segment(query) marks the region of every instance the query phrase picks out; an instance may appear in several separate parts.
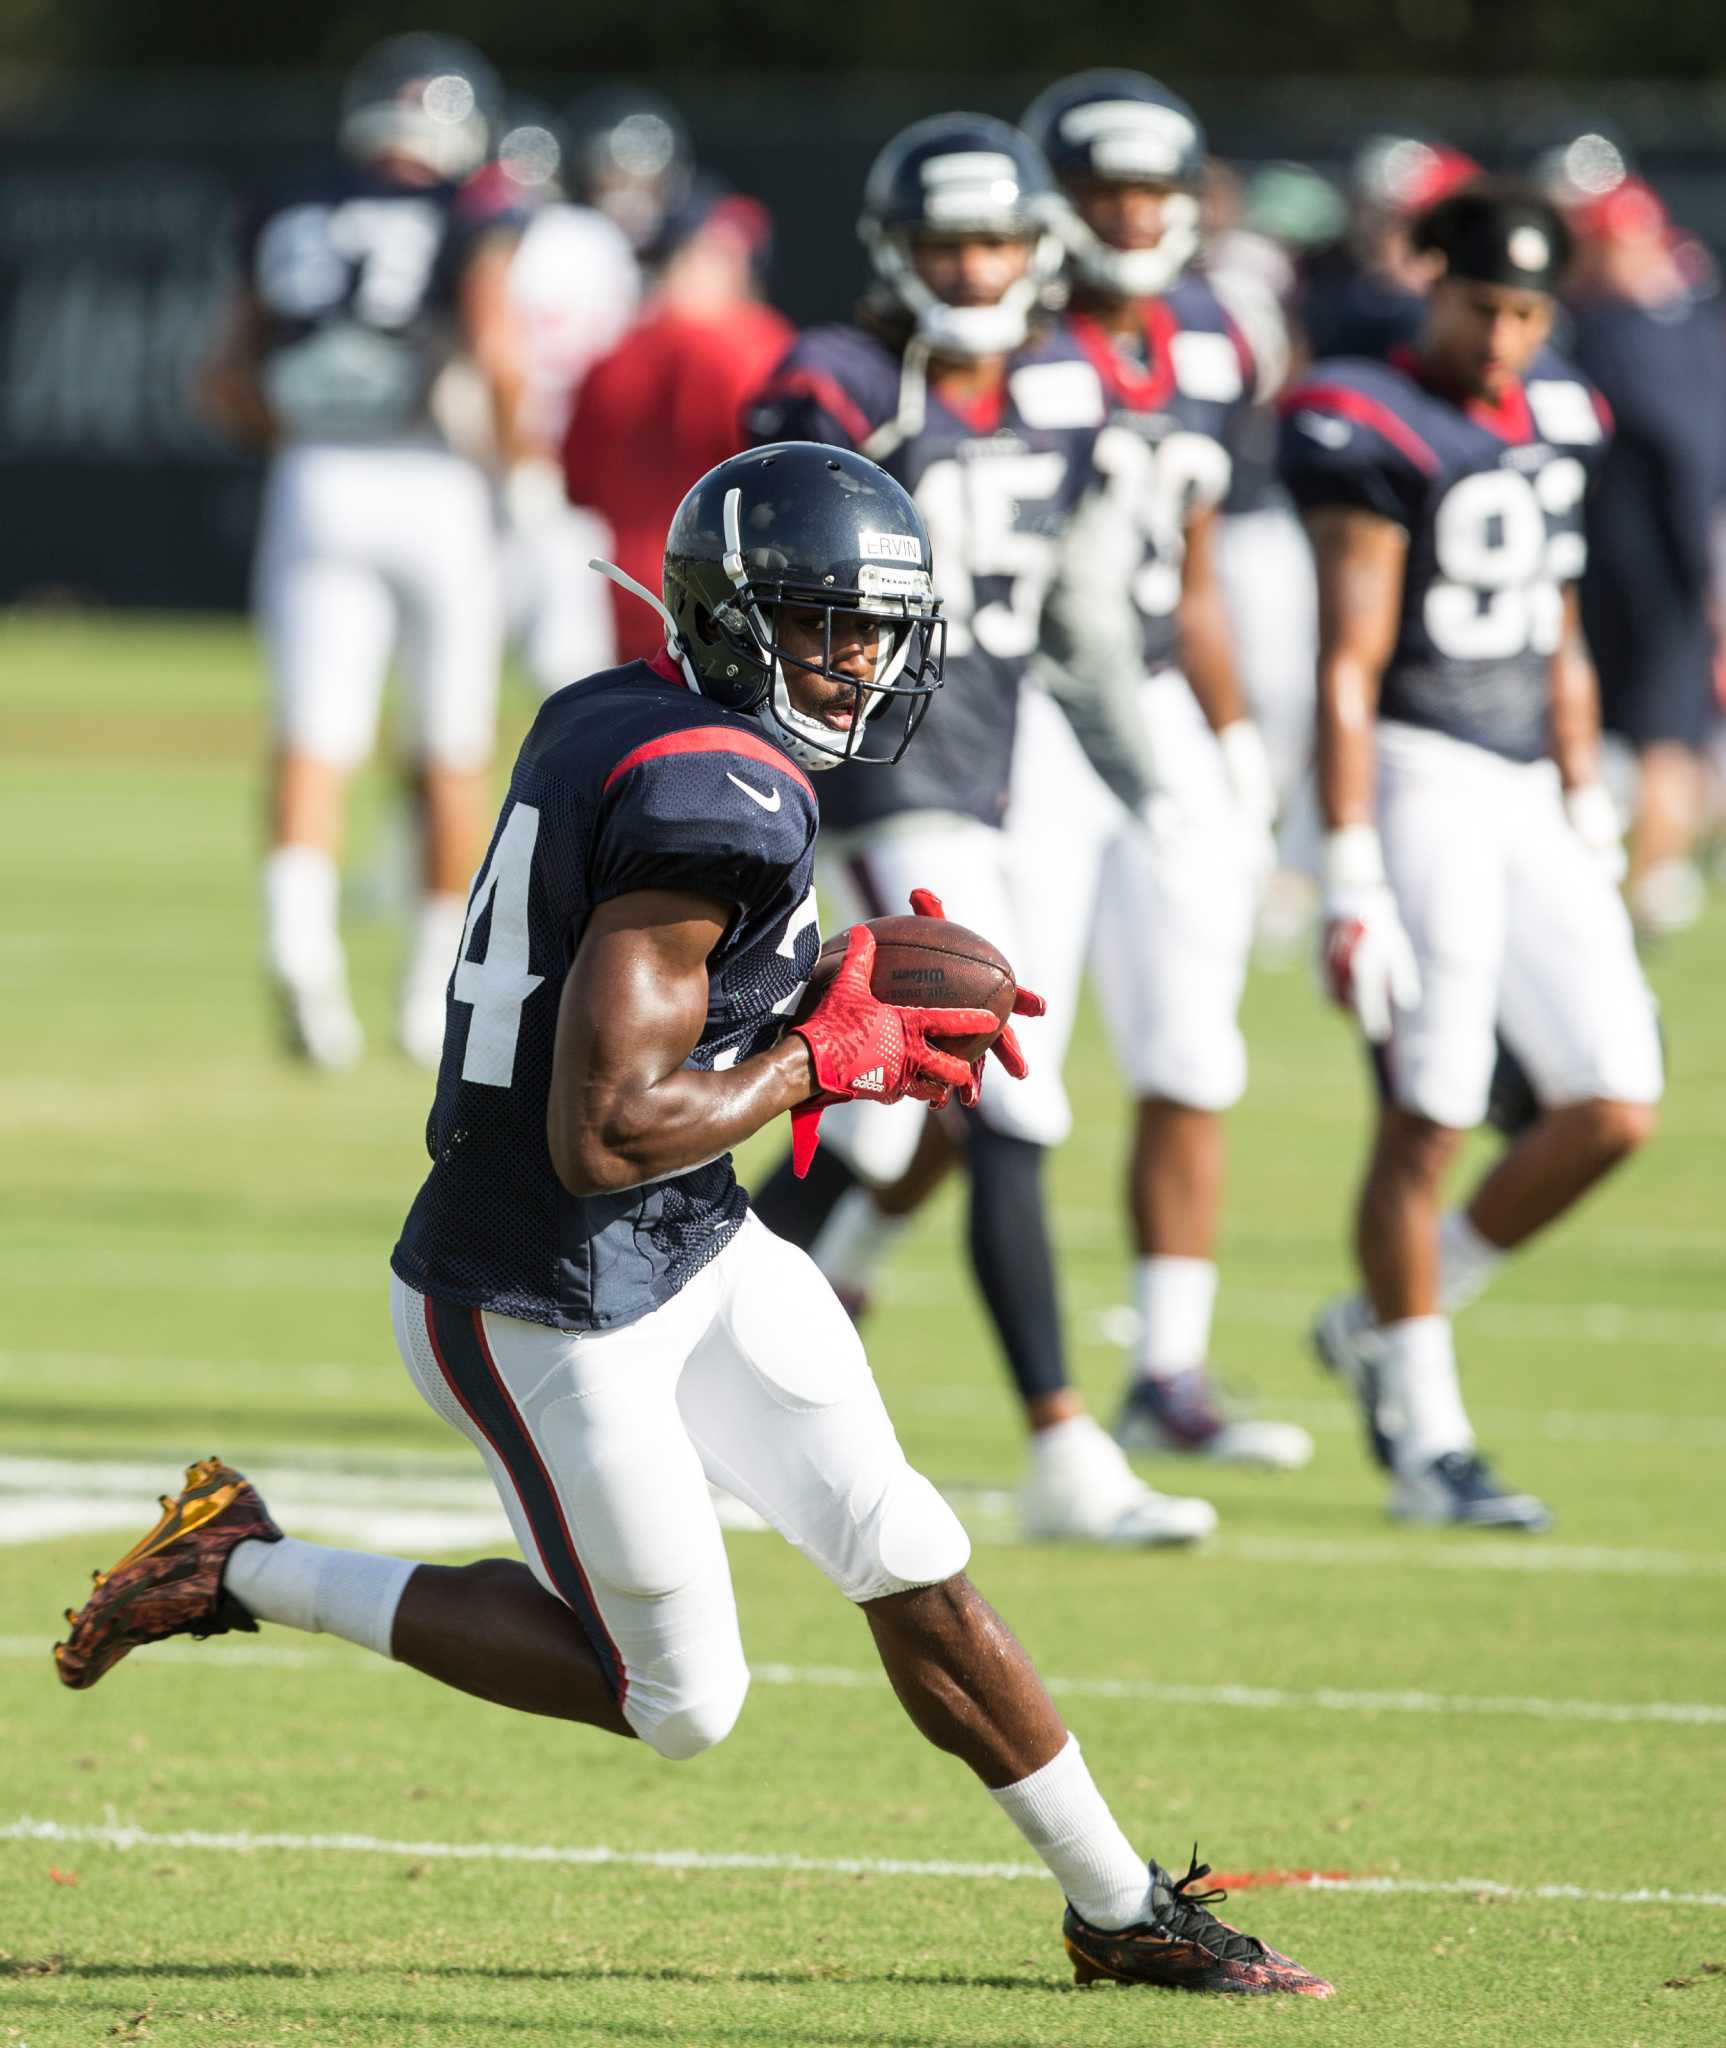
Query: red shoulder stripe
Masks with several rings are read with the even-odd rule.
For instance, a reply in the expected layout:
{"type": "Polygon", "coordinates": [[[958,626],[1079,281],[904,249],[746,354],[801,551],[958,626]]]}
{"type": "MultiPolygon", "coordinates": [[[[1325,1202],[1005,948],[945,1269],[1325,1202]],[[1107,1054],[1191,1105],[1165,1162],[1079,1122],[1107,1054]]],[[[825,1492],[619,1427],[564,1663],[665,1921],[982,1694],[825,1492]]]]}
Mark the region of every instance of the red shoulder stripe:
{"type": "Polygon", "coordinates": [[[1372,429],[1428,475],[1437,474],[1442,465],[1435,451],[1389,407],[1363,393],[1344,385],[1304,384],[1284,396],[1278,407],[1285,417],[1303,410],[1332,413],[1372,429]]]}
{"type": "Polygon", "coordinates": [[[722,753],[748,759],[790,779],[815,801],[815,791],[807,778],[788,757],[764,738],[742,730],[717,726],[697,726],[666,734],[637,746],[618,761],[607,777],[602,789],[609,790],[625,773],[654,760],[687,754],[722,753]]]}
{"type": "Polygon", "coordinates": [[[812,368],[795,366],[781,370],[772,377],[760,396],[766,401],[781,396],[807,396],[824,408],[844,429],[859,450],[875,429],[852,396],[834,376],[812,368]]]}

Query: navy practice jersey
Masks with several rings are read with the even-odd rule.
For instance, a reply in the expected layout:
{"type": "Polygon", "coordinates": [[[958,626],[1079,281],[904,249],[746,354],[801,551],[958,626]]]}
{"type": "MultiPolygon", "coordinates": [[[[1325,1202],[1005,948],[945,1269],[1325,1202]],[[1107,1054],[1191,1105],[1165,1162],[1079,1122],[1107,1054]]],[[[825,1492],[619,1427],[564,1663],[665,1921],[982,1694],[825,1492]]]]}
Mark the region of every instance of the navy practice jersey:
{"type": "Polygon", "coordinates": [[[1302,330],[1307,354],[1314,360],[1359,356],[1387,358],[1393,348],[1413,342],[1425,314],[1425,300],[1420,294],[1359,265],[1345,249],[1331,249],[1318,256],[1308,268],[1297,299],[1295,316],[1302,330]]]}
{"type": "Polygon", "coordinates": [[[621,1193],[571,1196],[554,1173],[545,1129],[560,990],[594,908],[629,891],[667,889],[729,903],[736,913],[709,961],[708,1016],[689,1066],[719,1071],[775,1044],[820,948],[811,881],[817,810],[811,783],[752,720],[721,710],[686,688],[664,658],[609,671],[557,693],[543,705],[517,759],[507,798],[473,891],[448,998],[445,1044],[426,1140],[433,1165],[408,1217],[392,1263],[405,1282],[428,1294],[566,1330],[600,1330],[632,1322],[669,1299],[728,1243],[747,1211],[729,1155],[621,1193]]]}
{"type": "Polygon", "coordinates": [[[379,439],[429,432],[429,393],[456,349],[458,284],[477,237],[497,227],[515,228],[515,216],[469,207],[454,184],[411,185],[386,177],[374,167],[343,161],[280,191],[252,216],[244,232],[241,269],[260,318],[260,381],[278,427],[290,438],[379,439]]]}
{"type": "Polygon", "coordinates": [[[1713,637],[1709,615],[1712,535],[1717,508],[1726,496],[1726,325],[1719,299],[1682,297],[1649,307],[1614,295],[1583,300],[1572,308],[1574,355],[1611,405],[1616,430],[1589,507],[1589,560],[1582,587],[1583,620],[1599,670],[1605,718],[1635,739],[1681,738],[1700,746],[1712,711],[1713,637]]]}
{"type": "Polygon", "coordinates": [[[896,767],[845,765],[822,777],[821,809],[827,823],[842,830],[908,811],[943,810],[999,825],[1006,810],[1019,689],[1037,642],[1043,601],[1058,567],[1062,534],[1093,480],[1092,453],[1102,414],[1095,376],[1058,337],[1031,343],[1012,358],[1002,391],[962,412],[945,402],[878,339],[859,328],[832,326],[804,334],[743,414],[751,440],[809,439],[857,449],[878,462],[914,496],[931,535],[935,585],[946,623],[945,681],[907,753],[896,767]]]}
{"type": "Polygon", "coordinates": [[[1419,383],[1405,352],[1390,362],[1346,360],[1317,364],[1283,399],[1282,477],[1302,509],[1342,505],[1371,511],[1403,528],[1409,540],[1398,640],[1381,682],[1379,716],[1447,733],[1517,760],[1539,759],[1548,749],[1549,660],[1561,636],[1564,589],[1584,568],[1583,499],[1609,437],[1609,415],[1590,386],[1554,351],[1546,348],[1497,406],[1460,406],[1419,383]]]}
{"type": "Polygon", "coordinates": [[[1232,447],[1250,405],[1254,369],[1247,343],[1206,280],[1189,277],[1162,298],[1144,301],[1138,335],[1119,337],[1083,311],[1068,315],[1063,329],[1077,353],[1095,369],[1106,395],[1110,427],[1098,441],[1095,459],[1110,498],[1133,534],[1137,559],[1130,586],[1141,627],[1143,672],[1152,673],[1178,664],[1178,616],[1188,526],[1199,513],[1219,506],[1229,492],[1232,447]]]}

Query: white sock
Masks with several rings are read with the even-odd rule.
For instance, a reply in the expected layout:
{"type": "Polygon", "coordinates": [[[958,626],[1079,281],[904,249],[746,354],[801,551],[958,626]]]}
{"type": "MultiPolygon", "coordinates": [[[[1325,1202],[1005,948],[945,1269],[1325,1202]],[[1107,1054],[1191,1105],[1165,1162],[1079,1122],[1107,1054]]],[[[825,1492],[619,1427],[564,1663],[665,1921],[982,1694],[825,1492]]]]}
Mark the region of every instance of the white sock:
{"type": "Polygon", "coordinates": [[[1028,1777],[991,1795],[1055,1876],[1068,1900],[1085,1920],[1104,1929],[1117,1930],[1144,1920],[1149,1886],[1147,1862],[1136,1854],[1099,1792],[1083,1760],[1078,1740],[1070,1736],[1062,1750],[1049,1762],[1028,1777]]]}
{"type": "Polygon", "coordinates": [[[223,1585],[255,1619],[311,1632],[329,1632],[388,1658],[395,1614],[408,1579],[418,1567],[411,1561],[331,1548],[288,1537],[273,1542],[251,1539],[236,1545],[224,1570],[223,1585]]]}
{"type": "Polygon", "coordinates": [[[1198,1258],[1156,1255],[1137,1261],[1136,1294],[1140,1321],[1137,1354],[1140,1377],[1168,1378],[1206,1364],[1219,1277],[1214,1262],[1198,1258]]]}
{"type": "Polygon", "coordinates": [[[1445,1314],[1453,1315],[1476,1299],[1484,1290],[1505,1253],[1477,1230],[1463,1208],[1446,1213],[1440,1223],[1440,1307],[1445,1314]]]}
{"type": "Polygon", "coordinates": [[[1030,1445],[1033,1461],[1043,1466],[1085,1468],[1094,1464],[1100,1457],[1124,1464],[1125,1458],[1115,1441],[1089,1413],[1079,1413],[1031,1434],[1030,1445]]]}
{"type": "Polygon", "coordinates": [[[840,1199],[810,1247],[810,1256],[837,1292],[866,1293],[908,1219],[883,1215],[870,1189],[861,1185],[849,1189],[840,1199]]]}
{"type": "Polygon", "coordinates": [[[302,844],[276,847],[265,860],[263,879],[266,962],[275,975],[294,984],[317,984],[338,980],[345,971],[338,924],[340,881],[337,864],[329,853],[302,844]]]}
{"type": "Polygon", "coordinates": [[[441,1002],[454,963],[466,919],[466,900],[461,894],[423,894],[416,910],[413,939],[403,978],[402,999],[405,1008],[419,1002],[441,1002]]]}
{"type": "Polygon", "coordinates": [[[1474,1436],[1461,1400],[1449,1319],[1440,1313],[1381,1325],[1379,1421],[1394,1446],[1397,1470],[1406,1473],[1418,1471],[1448,1452],[1472,1448],[1474,1436]]]}

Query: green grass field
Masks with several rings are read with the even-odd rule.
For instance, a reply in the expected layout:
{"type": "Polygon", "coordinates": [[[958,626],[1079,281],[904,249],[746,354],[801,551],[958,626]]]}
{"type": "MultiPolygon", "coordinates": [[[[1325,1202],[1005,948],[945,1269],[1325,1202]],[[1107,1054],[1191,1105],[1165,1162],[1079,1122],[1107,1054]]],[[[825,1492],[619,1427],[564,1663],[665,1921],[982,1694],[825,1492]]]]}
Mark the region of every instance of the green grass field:
{"type": "MultiPolygon", "coordinates": [[[[1027,1862],[1020,1841],[957,1766],[920,1746],[876,1677],[858,1618],[773,1537],[735,1536],[731,1552],[757,1686],[736,1736],[689,1767],[588,1732],[503,1715],[327,1640],[283,1633],[141,1653],[91,1695],[64,1694],[46,1657],[60,1611],[138,1530],[184,1460],[216,1450],[259,1471],[290,1528],[404,1550],[495,1548],[480,1468],[410,1391],[388,1333],[384,1261],[419,1175],[427,1082],[386,1047],[396,931],[384,915],[352,923],[357,978],[378,1045],[357,1078],[327,1082],[274,1056],[255,962],[256,672],[245,636],[226,624],[0,624],[0,1299],[0,2042],[731,2044],[1338,2044],[1338,2048],[1714,2043],[1726,2038],[1726,1404],[1725,913],[1655,963],[1674,1055],[1667,1128],[1615,1185],[1503,1278],[1461,1326],[1471,1404],[1506,1473],[1556,1505],[1558,1530],[1533,1542],[1397,1531],[1385,1522],[1348,1413],[1304,1355],[1305,1314],[1344,1275],[1343,1220],[1367,1105],[1356,1055],[1301,973],[1256,977],[1248,1004],[1255,1084],[1238,1114],[1216,1364],[1229,1384],[1315,1430],[1319,1457],[1298,1476],[1204,1475],[1224,1532],[1200,1555],[1132,1557],[1020,1546],[1004,1507],[1021,1449],[960,1259],[951,1197],[916,1232],[869,1339],[911,1456],[955,1494],[978,1539],[973,1572],[1056,1680],[1099,1779],[1146,1850],[1181,1866],[1191,1841],[1223,1872],[1331,1871],[1353,1886],[1256,1888],[1233,1901],[1241,1920],[1338,1982],[1335,2001],[1226,2004],[1070,1986],[1052,1885],[976,1869],[1027,1862]]],[[[1123,1295],[1119,1095],[1088,1026],[1072,1060],[1081,1126],[1057,1165],[1057,1214],[1079,1369],[1103,1405],[1121,1368],[1101,1318],[1123,1295]]],[[[363,788],[352,856],[360,877],[387,870],[388,789],[363,788]]]]}

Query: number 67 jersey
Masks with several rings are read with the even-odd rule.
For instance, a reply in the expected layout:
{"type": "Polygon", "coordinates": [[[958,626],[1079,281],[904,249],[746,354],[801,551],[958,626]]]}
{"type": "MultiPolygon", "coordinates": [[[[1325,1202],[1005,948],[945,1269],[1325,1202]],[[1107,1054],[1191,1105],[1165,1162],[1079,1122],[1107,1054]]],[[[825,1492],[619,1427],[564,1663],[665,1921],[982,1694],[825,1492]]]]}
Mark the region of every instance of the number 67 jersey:
{"type": "Polygon", "coordinates": [[[1279,468],[1302,510],[1338,505],[1372,512],[1402,528],[1409,541],[1396,647],[1382,675],[1379,717],[1449,735],[1518,761],[1534,761],[1548,753],[1548,663],[1562,636],[1563,587],[1579,579],[1586,559],[1582,503],[1611,431],[1605,402],[1549,347],[1496,403],[1458,402],[1424,385],[1407,349],[1384,361],[1342,359],[1318,364],[1283,398],[1279,468]]]}

